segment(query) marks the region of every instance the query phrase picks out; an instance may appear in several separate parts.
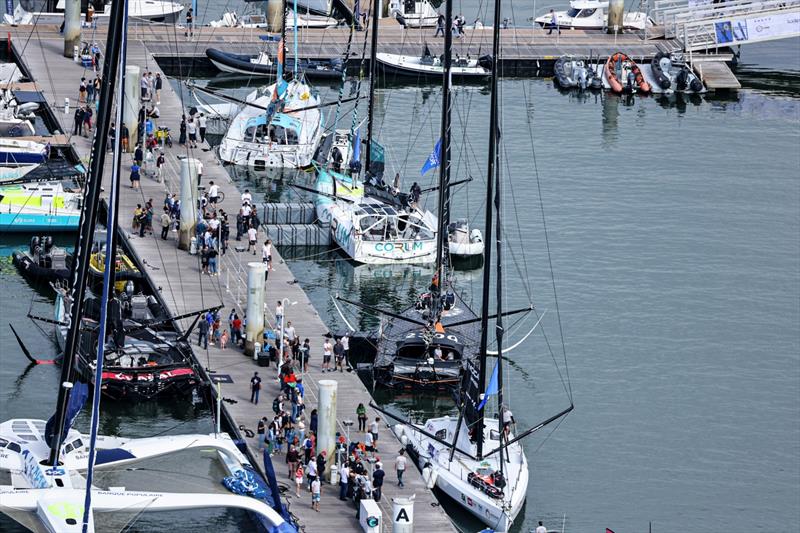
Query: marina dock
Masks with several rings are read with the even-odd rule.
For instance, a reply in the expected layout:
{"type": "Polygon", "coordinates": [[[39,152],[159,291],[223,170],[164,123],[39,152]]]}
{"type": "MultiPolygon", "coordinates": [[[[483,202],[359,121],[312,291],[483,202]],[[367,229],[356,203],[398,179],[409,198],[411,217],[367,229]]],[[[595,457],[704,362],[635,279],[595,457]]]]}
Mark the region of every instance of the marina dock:
{"type": "MultiPolygon", "coordinates": [[[[510,77],[551,75],[553,62],[563,54],[600,62],[619,50],[640,63],[648,61],[659,52],[670,53],[683,51],[680,39],[663,37],[664,32],[657,27],[652,30],[613,35],[597,30],[564,30],[548,35],[548,29],[529,26],[516,26],[501,31],[501,76],[510,77]]],[[[146,50],[147,60],[154,60],[169,75],[190,76],[217,71],[205,55],[206,48],[216,48],[235,54],[255,54],[265,50],[274,58],[277,51],[277,37],[260,29],[198,27],[191,38],[184,37],[180,27],[154,24],[145,25],[131,24],[130,41],[146,50]]],[[[433,37],[433,28],[404,28],[392,19],[383,19],[380,25],[378,52],[418,56],[426,44],[434,55],[442,54],[443,39],[433,37]]],[[[350,29],[338,27],[324,30],[298,30],[298,41],[302,57],[316,59],[344,57],[350,29]]],[[[481,57],[491,52],[491,28],[469,29],[464,37],[454,40],[453,53],[461,57],[481,57]]],[[[356,32],[347,60],[351,74],[356,74],[362,62],[369,63],[369,54],[362,60],[364,32],[356,32]]],[[[37,40],[61,39],[57,24],[38,24],[37,40]]],[[[10,27],[9,32],[14,43],[27,42],[31,29],[23,27],[10,27]]],[[[725,84],[720,76],[716,89],[739,87],[726,63],[721,62],[714,68],[727,70],[735,83],[725,84]]],[[[102,24],[83,37],[99,42],[106,40],[102,24]]],[[[290,45],[286,59],[291,60],[294,54],[290,45]]]]}
{"type": "MultiPolygon", "coordinates": [[[[160,239],[157,231],[143,238],[128,233],[134,208],[152,198],[157,218],[165,193],[180,193],[180,157],[196,158],[203,163],[202,185],[207,187],[212,180],[219,185],[226,198],[219,207],[236,216],[240,195],[214,154],[207,146],[191,149],[176,143],[173,148],[165,150],[164,184],[142,175],[141,190],[132,190],[127,180],[132,158],[123,155],[119,218],[120,225],[137,260],[173,316],[220,305],[224,322],[232,308],[243,316],[247,297],[246,263],[262,257],[245,252],[246,242],[231,239],[228,253],[220,257],[220,276],[208,276],[201,273],[199,256],[177,249],[177,233],[171,232],[166,242],[160,239]]],[[[296,327],[299,336],[311,338],[310,372],[302,375],[306,393],[306,417],[317,405],[319,379],[332,379],[338,382],[337,403],[337,430],[348,435],[344,420],[355,420],[357,403],[368,405],[371,397],[355,372],[322,374],[320,370],[322,339],[328,330],[290,270],[277,252],[273,251],[274,272],[270,272],[266,287],[269,327],[274,327],[274,316],[270,315],[277,301],[284,298],[293,303],[287,306],[285,315],[296,327]]],[[[272,400],[279,392],[275,366],[261,367],[232,343],[224,350],[210,344],[207,350],[197,347],[197,332],[191,336],[196,359],[208,374],[226,374],[232,382],[222,385],[223,415],[231,421],[234,429],[247,444],[250,459],[259,470],[263,467],[256,437],[247,437],[245,429],[254,431],[261,416],[272,417],[272,400]],[[250,404],[249,380],[256,370],[263,378],[260,404],[250,404]]],[[[80,77],[93,74],[62,55],[64,42],[57,33],[37,28],[38,36],[21,38],[30,28],[15,28],[14,53],[25,62],[25,69],[35,83],[32,89],[42,92],[65,132],[72,132],[72,115],[63,113],[65,99],[76,102],[80,77]]],[[[414,526],[417,531],[454,532],[454,527],[430,490],[426,488],[417,469],[409,465],[402,489],[397,486],[394,470],[394,460],[401,446],[386,425],[382,423],[378,445],[380,458],[387,473],[380,507],[383,514],[384,531],[391,530],[392,498],[415,496],[414,526]]],[[[295,497],[293,480],[288,479],[284,454],[276,454],[273,459],[279,483],[288,486],[285,496],[290,511],[306,532],[359,530],[353,503],[338,501],[338,486],[324,485],[320,513],[310,509],[310,493],[304,489],[300,498],[295,497]]],[[[177,95],[166,82],[161,95],[161,123],[167,125],[176,133],[183,107],[177,95]]],[[[150,50],[140,41],[132,39],[128,43],[127,63],[156,73],[161,72],[150,50]]],[[[91,138],[72,135],[69,140],[82,159],[88,159],[91,138]]],[[[107,157],[105,190],[109,191],[110,161],[107,157]]],[[[368,408],[370,420],[379,414],[368,408]]],[[[351,427],[352,440],[360,440],[351,427]]],[[[259,243],[265,239],[263,231],[259,235],[259,243]]]]}

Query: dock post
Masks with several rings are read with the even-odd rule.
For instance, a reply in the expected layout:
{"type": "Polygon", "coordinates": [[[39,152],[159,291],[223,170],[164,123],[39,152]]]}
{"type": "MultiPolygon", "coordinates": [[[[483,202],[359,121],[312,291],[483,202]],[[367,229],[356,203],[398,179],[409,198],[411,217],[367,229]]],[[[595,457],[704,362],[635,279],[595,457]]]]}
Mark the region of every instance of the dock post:
{"type": "Polygon", "coordinates": [[[81,13],[81,4],[80,0],[65,0],[64,25],[64,57],[72,58],[75,46],[79,47],[81,43],[81,25],[80,21],[81,13]]]}
{"type": "MultiPolygon", "coordinates": [[[[125,104],[123,110],[123,122],[127,127],[129,133],[128,152],[133,152],[138,138],[138,114],[140,107],[140,83],[141,71],[139,66],[132,65],[126,67],[124,92],[125,104]]],[[[118,131],[122,130],[118,126],[118,131]]]]}
{"type": "Polygon", "coordinates": [[[265,274],[267,266],[264,262],[250,262],[247,264],[248,270],[247,282],[248,292],[247,296],[246,319],[245,354],[249,356],[255,356],[255,343],[261,343],[264,327],[265,274]]]}
{"type": "Polygon", "coordinates": [[[326,468],[326,472],[329,472],[331,467],[334,463],[333,453],[336,445],[336,440],[335,436],[337,423],[336,420],[336,404],[338,381],[325,379],[318,382],[319,397],[318,412],[318,424],[317,447],[318,454],[325,450],[327,459],[326,468]]]}
{"type": "Polygon", "coordinates": [[[615,34],[623,32],[624,6],[624,0],[610,0],[608,9],[607,30],[607,34],[615,34]]]}
{"type": "Polygon", "coordinates": [[[189,251],[191,245],[191,241],[195,234],[197,211],[197,176],[199,165],[199,160],[191,158],[185,158],[181,160],[181,171],[180,222],[178,244],[179,249],[189,251]]]}

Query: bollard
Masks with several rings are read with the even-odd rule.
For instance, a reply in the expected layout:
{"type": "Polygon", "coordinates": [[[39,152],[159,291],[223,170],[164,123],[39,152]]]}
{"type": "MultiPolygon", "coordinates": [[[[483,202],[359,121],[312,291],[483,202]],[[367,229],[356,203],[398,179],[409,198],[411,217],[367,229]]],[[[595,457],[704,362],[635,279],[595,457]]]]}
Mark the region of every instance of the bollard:
{"type": "Polygon", "coordinates": [[[610,0],[608,8],[607,28],[607,33],[611,33],[615,34],[620,33],[623,27],[624,11],[624,0],[610,0]]]}
{"type": "Polygon", "coordinates": [[[415,494],[408,498],[392,498],[392,533],[413,533],[414,511],[414,504],[415,494]]]}
{"type": "Polygon", "coordinates": [[[359,518],[359,522],[363,532],[366,533],[381,533],[382,529],[382,514],[378,503],[371,499],[369,500],[360,500],[359,518]]]}
{"type": "Polygon", "coordinates": [[[81,41],[81,0],[65,0],[64,5],[64,32],[63,30],[64,44],[63,53],[64,57],[69,57],[75,54],[74,49],[77,48],[81,41]]]}
{"type": "Polygon", "coordinates": [[[197,191],[195,185],[199,160],[190,158],[185,158],[180,161],[181,169],[180,222],[178,241],[178,249],[191,251],[191,240],[195,235],[197,211],[197,191]]]}
{"type": "Polygon", "coordinates": [[[73,60],[75,63],[79,63],[80,61],[79,47],[76,44],[73,48],[73,60]]]}
{"type": "Polygon", "coordinates": [[[253,355],[253,359],[257,362],[262,348],[261,343],[257,342],[254,343],[253,355]]]}
{"type": "Polygon", "coordinates": [[[256,350],[256,345],[262,338],[264,327],[263,309],[265,294],[265,273],[267,266],[264,262],[251,262],[247,264],[248,269],[247,284],[248,293],[247,296],[247,316],[245,338],[245,351],[246,355],[251,355],[257,359],[258,353],[256,350]]]}
{"type": "Polygon", "coordinates": [[[336,413],[337,393],[338,383],[334,380],[320,380],[318,383],[319,394],[318,407],[318,424],[317,447],[318,454],[325,450],[327,460],[326,467],[326,471],[329,471],[334,462],[333,455],[336,444],[336,413]]]}
{"type": "Polygon", "coordinates": [[[69,98],[65,98],[64,110],[64,114],[67,115],[69,115],[70,104],[70,100],[69,98]]]}

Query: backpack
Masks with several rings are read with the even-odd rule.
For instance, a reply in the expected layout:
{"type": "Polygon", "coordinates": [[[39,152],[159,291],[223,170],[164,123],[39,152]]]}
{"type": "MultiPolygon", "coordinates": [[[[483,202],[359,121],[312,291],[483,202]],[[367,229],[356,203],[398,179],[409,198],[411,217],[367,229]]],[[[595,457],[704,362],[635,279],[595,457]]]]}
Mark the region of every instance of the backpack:
{"type": "Polygon", "coordinates": [[[279,411],[279,407],[280,403],[278,398],[275,398],[273,401],[272,408],[275,414],[277,414],[279,411]]]}

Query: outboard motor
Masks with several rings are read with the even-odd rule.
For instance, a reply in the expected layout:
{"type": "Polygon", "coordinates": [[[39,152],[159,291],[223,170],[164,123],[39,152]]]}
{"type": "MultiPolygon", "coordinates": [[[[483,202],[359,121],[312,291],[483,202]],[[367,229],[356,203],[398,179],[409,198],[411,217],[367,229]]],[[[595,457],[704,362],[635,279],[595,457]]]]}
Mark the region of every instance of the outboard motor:
{"type": "Polygon", "coordinates": [[[49,253],[52,249],[53,245],[53,240],[52,236],[47,236],[43,238],[43,244],[45,253],[49,253]]]}
{"type": "Polygon", "coordinates": [[[451,309],[455,303],[455,296],[453,292],[448,291],[447,293],[442,296],[443,309],[447,311],[451,309]]]}
{"type": "Polygon", "coordinates": [[[31,240],[29,248],[29,251],[32,256],[34,256],[39,253],[40,247],[40,237],[36,236],[34,236],[31,240]]]}
{"type": "Polygon", "coordinates": [[[685,68],[680,71],[676,77],[676,90],[681,91],[687,90],[688,82],[688,72],[685,68]]]}
{"type": "Polygon", "coordinates": [[[586,90],[587,86],[587,73],[585,68],[582,67],[577,70],[577,76],[579,88],[582,90],[586,90]]]}
{"type": "Polygon", "coordinates": [[[635,75],[633,72],[629,72],[627,76],[627,89],[632,92],[635,88],[635,75]]]}

